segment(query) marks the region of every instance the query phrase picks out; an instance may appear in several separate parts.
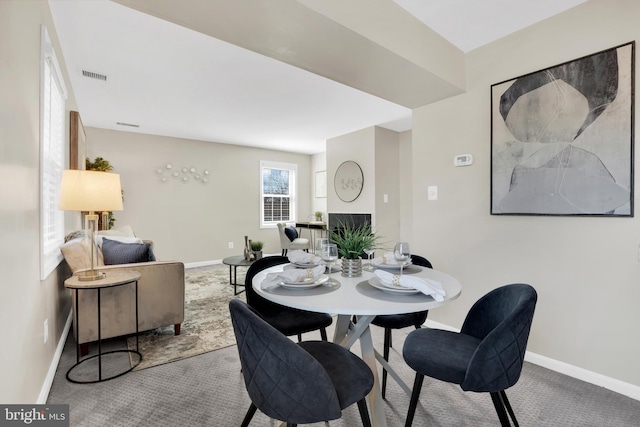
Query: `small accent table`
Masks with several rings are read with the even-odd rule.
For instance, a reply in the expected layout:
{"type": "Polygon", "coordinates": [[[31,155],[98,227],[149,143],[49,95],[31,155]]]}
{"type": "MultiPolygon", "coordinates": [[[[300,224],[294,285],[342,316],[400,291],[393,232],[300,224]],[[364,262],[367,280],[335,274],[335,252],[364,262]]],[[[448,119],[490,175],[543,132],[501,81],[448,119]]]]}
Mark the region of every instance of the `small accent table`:
{"type": "Polygon", "coordinates": [[[327,234],[327,223],[320,221],[311,221],[309,222],[296,222],[295,225],[296,228],[305,228],[309,230],[311,251],[315,254],[315,246],[316,234],[315,236],[316,231],[319,231],[321,237],[327,234]]]}
{"type": "Polygon", "coordinates": [[[142,360],[142,356],[139,351],[138,332],[139,334],[138,313],[138,281],[142,275],[136,271],[109,271],[104,278],[93,281],[80,281],[77,276],[73,276],[68,279],[64,283],[66,287],[75,291],[75,299],[76,303],[74,309],[75,315],[76,338],[78,341],[79,333],[78,290],[82,291],[93,290],[97,291],[98,325],[98,354],[80,360],[80,344],[77,342],[77,362],[67,372],[66,377],[68,381],[81,384],[94,383],[105,381],[119,377],[129,372],[139,365],[142,360]],[[136,350],[114,350],[102,353],[101,332],[101,289],[115,287],[129,284],[135,282],[135,308],[136,330],[136,350]],[[137,354],[139,358],[137,363],[127,370],[118,374],[105,378],[102,377],[102,356],[110,353],[128,353],[137,354]],[[98,357],[98,379],[86,381],[72,379],[70,375],[73,370],[85,361],[98,357]]]}
{"type": "Polygon", "coordinates": [[[249,267],[255,260],[247,260],[242,256],[231,256],[223,259],[222,263],[229,266],[229,279],[230,283],[234,288],[234,295],[238,295],[240,293],[245,291],[243,290],[239,292],[237,290],[237,286],[241,286],[244,287],[244,284],[240,283],[237,283],[237,266],[245,267],[249,267]]]}

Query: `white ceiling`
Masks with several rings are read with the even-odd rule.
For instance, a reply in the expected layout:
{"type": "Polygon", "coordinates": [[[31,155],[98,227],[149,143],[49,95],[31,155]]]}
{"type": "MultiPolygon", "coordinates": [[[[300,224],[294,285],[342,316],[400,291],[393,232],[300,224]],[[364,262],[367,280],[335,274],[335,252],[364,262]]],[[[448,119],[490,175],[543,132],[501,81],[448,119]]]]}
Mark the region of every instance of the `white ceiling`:
{"type": "MultiPolygon", "coordinates": [[[[326,139],[375,125],[398,131],[411,129],[411,110],[407,108],[273,59],[107,0],[50,0],[51,9],[81,116],[85,126],[243,145],[310,154],[324,151],[326,139]],[[106,81],[82,77],[82,70],[107,75],[106,81]],[[140,127],[123,126],[116,123],[134,124],[140,127]]],[[[579,4],[586,0],[393,0],[463,51],[468,51],[579,4]]]]}

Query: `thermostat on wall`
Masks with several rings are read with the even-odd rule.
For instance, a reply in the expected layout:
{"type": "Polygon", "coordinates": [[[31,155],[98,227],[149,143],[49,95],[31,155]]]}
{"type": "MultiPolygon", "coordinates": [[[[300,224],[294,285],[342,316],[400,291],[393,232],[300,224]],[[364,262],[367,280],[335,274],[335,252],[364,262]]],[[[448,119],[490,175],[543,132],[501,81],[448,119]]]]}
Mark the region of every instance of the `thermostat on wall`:
{"type": "Polygon", "coordinates": [[[470,154],[465,154],[461,155],[456,155],[454,158],[454,165],[457,166],[467,166],[472,164],[473,162],[473,156],[470,154]]]}

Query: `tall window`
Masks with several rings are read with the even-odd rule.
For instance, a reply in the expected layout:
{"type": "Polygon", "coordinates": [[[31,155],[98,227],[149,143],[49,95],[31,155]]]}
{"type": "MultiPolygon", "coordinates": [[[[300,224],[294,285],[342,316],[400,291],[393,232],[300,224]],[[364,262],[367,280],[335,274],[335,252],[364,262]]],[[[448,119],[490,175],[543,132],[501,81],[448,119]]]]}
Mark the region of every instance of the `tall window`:
{"type": "Polygon", "coordinates": [[[59,248],[64,238],[64,214],[58,208],[60,184],[64,161],[65,110],[66,90],[52,44],[46,29],[43,25],[41,37],[41,105],[40,117],[41,173],[41,212],[40,216],[41,230],[40,236],[41,244],[41,279],[45,279],[56,267],[62,258],[59,248]]]}
{"type": "Polygon", "coordinates": [[[261,161],[261,227],[268,227],[275,226],[278,222],[295,221],[296,213],[296,188],[295,188],[297,169],[297,165],[292,164],[261,161]]]}

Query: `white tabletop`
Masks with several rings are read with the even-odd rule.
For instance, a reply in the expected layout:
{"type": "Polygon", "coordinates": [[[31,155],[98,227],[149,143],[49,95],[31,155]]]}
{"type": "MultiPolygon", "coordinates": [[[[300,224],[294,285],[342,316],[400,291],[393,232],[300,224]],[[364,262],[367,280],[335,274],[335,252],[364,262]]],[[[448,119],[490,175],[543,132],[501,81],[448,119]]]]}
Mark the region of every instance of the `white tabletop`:
{"type": "MultiPolygon", "coordinates": [[[[388,293],[373,287],[368,283],[368,279],[374,277],[373,273],[363,271],[362,276],[353,278],[342,277],[340,272],[330,274],[331,278],[340,282],[340,286],[336,288],[330,288],[323,286],[307,289],[292,289],[275,286],[265,290],[261,288],[261,284],[268,273],[281,271],[285,265],[279,265],[262,271],[254,277],[252,284],[257,293],[263,297],[273,302],[295,308],[322,313],[345,315],[377,315],[409,313],[433,309],[446,304],[457,298],[461,292],[461,286],[458,280],[447,274],[433,269],[415,266],[411,266],[412,276],[426,278],[440,282],[446,293],[444,301],[438,302],[431,297],[420,293],[412,295],[400,295],[388,293]]],[[[399,272],[391,270],[395,275],[399,272]]]]}

